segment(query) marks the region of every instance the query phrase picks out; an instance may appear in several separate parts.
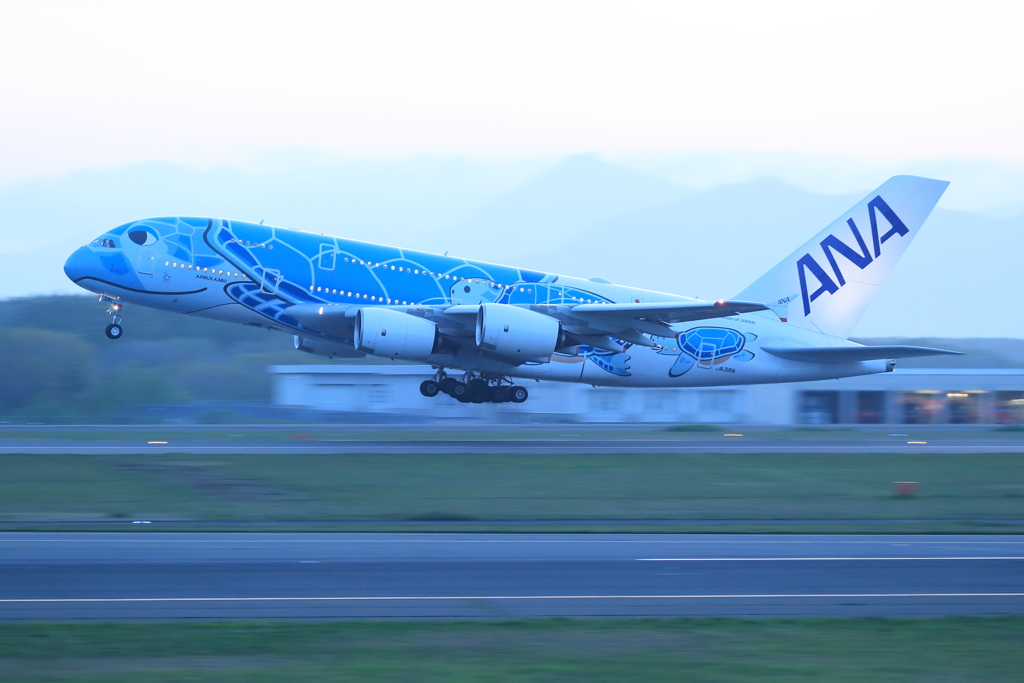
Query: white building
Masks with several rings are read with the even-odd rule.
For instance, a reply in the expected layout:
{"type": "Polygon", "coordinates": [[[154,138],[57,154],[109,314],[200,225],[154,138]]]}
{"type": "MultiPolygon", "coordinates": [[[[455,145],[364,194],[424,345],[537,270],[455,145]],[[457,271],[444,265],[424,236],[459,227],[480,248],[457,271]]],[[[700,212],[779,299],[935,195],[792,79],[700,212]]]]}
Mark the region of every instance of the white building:
{"type": "Polygon", "coordinates": [[[595,387],[588,385],[530,381],[522,383],[531,391],[526,404],[462,404],[443,394],[428,399],[419,393],[419,383],[434,374],[430,367],[407,365],[270,366],[274,385],[274,403],[278,405],[398,418],[443,419],[475,419],[490,422],[554,421],[575,422],[648,422],[787,425],[792,424],[983,424],[1020,423],[1024,417],[1024,370],[986,369],[969,370],[907,369],[878,375],[800,383],[712,388],[650,389],[595,387]]]}

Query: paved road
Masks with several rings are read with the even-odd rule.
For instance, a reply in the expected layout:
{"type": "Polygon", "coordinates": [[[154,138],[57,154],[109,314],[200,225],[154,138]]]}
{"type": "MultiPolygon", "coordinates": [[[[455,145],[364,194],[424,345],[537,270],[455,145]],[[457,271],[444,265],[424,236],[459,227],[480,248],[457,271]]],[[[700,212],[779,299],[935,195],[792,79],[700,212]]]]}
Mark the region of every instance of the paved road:
{"type": "Polygon", "coordinates": [[[1024,453],[1024,443],[1014,439],[964,439],[915,442],[895,438],[890,441],[866,440],[850,440],[795,441],[717,437],[713,439],[688,440],[578,439],[567,437],[556,439],[494,440],[368,440],[307,441],[251,440],[234,442],[219,440],[178,440],[151,442],[140,440],[26,440],[6,439],[0,442],[0,454],[29,453],[99,455],[133,453],[216,455],[221,454],[277,453],[298,454],[351,454],[355,453],[416,454],[512,453],[521,454],[690,453],[883,453],[906,452],[957,453],[1024,453]]]}
{"type": "Polygon", "coordinates": [[[1024,538],[1001,536],[795,536],[380,534],[52,534],[0,533],[0,621],[259,618],[316,619],[473,618],[723,615],[743,616],[1024,614],[1024,538]]]}

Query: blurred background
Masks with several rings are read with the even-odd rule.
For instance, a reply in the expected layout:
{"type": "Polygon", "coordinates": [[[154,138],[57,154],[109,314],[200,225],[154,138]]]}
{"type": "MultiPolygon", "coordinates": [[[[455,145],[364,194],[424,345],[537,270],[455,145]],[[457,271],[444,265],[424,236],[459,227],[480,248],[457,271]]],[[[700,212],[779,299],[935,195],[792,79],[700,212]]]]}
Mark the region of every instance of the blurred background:
{"type": "Polygon", "coordinates": [[[184,2],[146,7],[124,2],[9,2],[0,27],[0,340],[0,420],[8,422],[286,419],[387,420],[398,405],[406,419],[741,422],[768,424],[891,423],[1017,423],[1024,395],[1021,354],[1024,323],[1013,299],[1024,232],[1024,94],[1014,85],[1024,52],[1005,4],[982,4],[968,13],[943,4],[863,2],[839,8],[801,2],[710,7],[669,4],[522,3],[513,10],[462,3],[327,6],[300,2],[281,14],[274,5],[184,2]],[[967,357],[902,362],[917,374],[826,387],[748,388],[714,392],[594,390],[588,387],[541,387],[522,408],[423,403],[410,391],[422,368],[339,367],[327,389],[300,366],[323,364],[292,349],[292,338],[128,307],[128,336],[115,344],[103,337],[104,307],[76,290],[60,269],[69,252],[109,228],[140,217],[193,214],[242,219],[712,299],[733,295],[871,190],[896,173],[927,174],[953,183],[924,229],[854,333],[857,340],[926,344],[965,351],[967,357]]]}

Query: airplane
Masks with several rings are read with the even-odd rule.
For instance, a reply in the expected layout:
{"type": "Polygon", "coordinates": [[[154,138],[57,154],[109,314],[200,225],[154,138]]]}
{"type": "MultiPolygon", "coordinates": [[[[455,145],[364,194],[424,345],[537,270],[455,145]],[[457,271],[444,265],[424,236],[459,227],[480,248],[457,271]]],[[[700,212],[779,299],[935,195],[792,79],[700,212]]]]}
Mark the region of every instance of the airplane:
{"type": "Polygon", "coordinates": [[[105,332],[110,339],[121,339],[125,303],[288,332],[298,350],[334,359],[372,356],[431,365],[435,373],[419,386],[423,396],[448,395],[461,402],[524,402],[530,393],[515,380],[531,379],[630,387],[697,387],[818,380],[890,372],[899,358],[956,353],[915,346],[865,346],[847,340],[851,331],[947,187],[946,181],[910,176],[894,176],[734,297],[709,301],[613,284],[600,278],[582,279],[410,250],[243,221],[203,217],[147,218],[115,227],[69,255],[63,270],[74,283],[99,295],[113,317],[105,332]]]}

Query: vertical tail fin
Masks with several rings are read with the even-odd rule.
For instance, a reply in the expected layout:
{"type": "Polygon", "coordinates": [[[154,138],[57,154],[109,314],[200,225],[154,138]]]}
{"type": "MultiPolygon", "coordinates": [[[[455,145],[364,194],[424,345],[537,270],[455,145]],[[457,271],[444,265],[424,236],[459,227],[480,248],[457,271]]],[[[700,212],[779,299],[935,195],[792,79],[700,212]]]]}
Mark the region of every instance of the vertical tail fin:
{"type": "Polygon", "coordinates": [[[883,283],[946,189],[949,182],[913,176],[894,176],[736,296],[736,300],[765,302],[790,323],[818,330],[827,334],[847,338],[883,283]]]}

